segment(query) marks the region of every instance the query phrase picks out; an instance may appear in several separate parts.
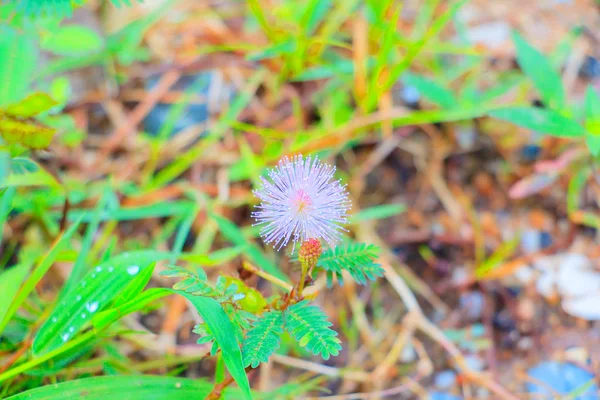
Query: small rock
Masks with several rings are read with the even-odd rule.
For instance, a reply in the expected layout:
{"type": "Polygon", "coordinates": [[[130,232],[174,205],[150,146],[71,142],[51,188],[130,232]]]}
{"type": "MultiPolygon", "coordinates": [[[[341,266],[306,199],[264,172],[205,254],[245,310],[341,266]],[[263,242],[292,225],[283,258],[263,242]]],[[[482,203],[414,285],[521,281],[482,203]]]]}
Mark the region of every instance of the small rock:
{"type": "Polygon", "coordinates": [[[536,252],[540,250],[541,246],[541,238],[539,230],[528,229],[521,234],[520,243],[522,251],[526,254],[531,254],[536,252]]]}
{"type": "MultiPolygon", "coordinates": [[[[211,114],[218,112],[230,102],[234,94],[233,86],[223,83],[220,71],[204,71],[195,75],[183,75],[172,88],[183,92],[193,90],[193,94],[205,97],[205,101],[201,103],[196,100],[191,100],[173,122],[170,133],[171,136],[190,126],[206,123],[211,114]]],[[[178,104],[167,104],[159,103],[150,111],[144,121],[144,130],[153,136],[158,135],[165,124],[170,122],[172,111],[178,104]]],[[[161,76],[157,75],[149,78],[146,88],[149,92],[159,83],[161,76]]]]}
{"type": "Polygon", "coordinates": [[[420,93],[414,86],[404,85],[400,91],[400,96],[401,100],[404,104],[410,108],[418,108],[419,102],[421,97],[420,93]]]}
{"type": "Polygon", "coordinates": [[[533,269],[529,266],[527,265],[523,265],[523,266],[517,269],[514,274],[516,279],[523,284],[527,284],[533,281],[534,277],[534,273],[533,269]]]}
{"type": "Polygon", "coordinates": [[[516,324],[509,311],[505,309],[495,314],[493,320],[493,325],[498,329],[502,331],[507,332],[513,331],[516,327],[516,324]]]}
{"type": "Polygon", "coordinates": [[[403,348],[399,359],[401,363],[409,363],[415,361],[417,357],[416,351],[412,345],[408,345],[403,348]]]}
{"type": "Polygon", "coordinates": [[[485,302],[483,295],[480,291],[472,291],[461,294],[459,301],[460,308],[466,312],[466,316],[470,321],[479,320],[483,314],[483,310],[485,302]]]}
{"type": "Polygon", "coordinates": [[[585,78],[592,79],[600,77],[600,62],[597,58],[590,56],[586,56],[586,57],[580,69],[580,75],[585,78]]]}
{"type": "Polygon", "coordinates": [[[540,244],[542,249],[544,249],[551,246],[553,242],[552,239],[552,237],[549,232],[545,231],[542,231],[540,234],[540,244]]]}
{"type": "Polygon", "coordinates": [[[461,149],[466,150],[472,149],[478,136],[477,133],[472,125],[468,125],[466,126],[460,126],[457,130],[456,135],[457,143],[461,149]]]}
{"type": "Polygon", "coordinates": [[[470,355],[465,356],[465,361],[467,365],[471,370],[476,371],[482,371],[484,370],[486,365],[485,361],[476,355],[472,354],[470,355]]]}
{"type": "Polygon", "coordinates": [[[518,340],[517,345],[518,349],[525,352],[529,351],[533,348],[534,342],[532,338],[530,337],[525,336],[518,340]]]}
{"type": "Polygon", "coordinates": [[[527,144],[522,147],[520,153],[521,157],[524,162],[532,162],[536,161],[539,157],[541,153],[541,148],[539,145],[533,144],[527,144]]]}
{"type": "Polygon", "coordinates": [[[451,370],[444,370],[437,374],[434,379],[434,384],[438,389],[445,390],[449,389],[456,384],[457,378],[456,373],[451,370]]]}
{"type": "Polygon", "coordinates": [[[457,267],[453,269],[452,276],[452,280],[453,284],[459,286],[464,284],[468,282],[470,278],[470,274],[465,267],[457,267]]]}

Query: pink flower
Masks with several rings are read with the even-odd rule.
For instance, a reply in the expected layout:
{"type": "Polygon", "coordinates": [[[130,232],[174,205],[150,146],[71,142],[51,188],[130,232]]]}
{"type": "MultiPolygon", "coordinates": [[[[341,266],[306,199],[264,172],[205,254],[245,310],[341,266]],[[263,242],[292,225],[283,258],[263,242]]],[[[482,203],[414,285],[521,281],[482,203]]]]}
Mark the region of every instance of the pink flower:
{"type": "Polygon", "coordinates": [[[260,234],[265,242],[279,249],[288,244],[291,239],[294,243],[311,239],[322,239],[332,245],[339,240],[344,229],[340,224],[347,223],[347,211],[351,205],[344,185],[338,180],[333,179],[335,167],[320,162],[317,157],[313,158],[298,155],[291,158],[284,157],[277,166],[269,171],[269,180],[261,177],[263,186],[253,193],[263,201],[251,215],[263,226],[260,234]]]}

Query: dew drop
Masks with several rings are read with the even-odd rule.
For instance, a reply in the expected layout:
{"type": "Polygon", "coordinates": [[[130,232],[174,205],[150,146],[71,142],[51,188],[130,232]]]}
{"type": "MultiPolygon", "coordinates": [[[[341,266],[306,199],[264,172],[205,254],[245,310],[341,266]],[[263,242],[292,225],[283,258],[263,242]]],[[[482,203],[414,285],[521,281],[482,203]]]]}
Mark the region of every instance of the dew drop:
{"type": "Polygon", "coordinates": [[[51,320],[52,323],[56,323],[57,321],[57,317],[53,317],[51,320]]]}
{"type": "Polygon", "coordinates": [[[79,295],[76,296],[76,301],[80,301],[81,300],[81,296],[79,295]]]}
{"type": "Polygon", "coordinates": [[[69,339],[70,335],[69,333],[63,333],[65,334],[61,335],[62,341],[65,342],[69,339]]]}
{"type": "Polygon", "coordinates": [[[111,266],[109,266],[108,269],[109,272],[113,272],[114,268],[111,266]]]}
{"type": "Polygon", "coordinates": [[[128,274],[132,275],[136,275],[139,271],[140,267],[136,265],[131,265],[133,266],[129,266],[127,269],[128,274]]]}
{"type": "Polygon", "coordinates": [[[98,266],[94,269],[98,272],[101,272],[102,271],[102,267],[98,266]]]}
{"type": "Polygon", "coordinates": [[[82,313],[81,316],[82,319],[85,319],[87,315],[86,313],[82,313]]]}
{"type": "Polygon", "coordinates": [[[94,274],[91,275],[92,278],[95,278],[96,276],[95,272],[94,274]]]}
{"type": "Polygon", "coordinates": [[[86,304],[86,309],[91,313],[95,312],[98,308],[98,303],[96,300],[95,302],[89,303],[86,304]]]}
{"type": "Polygon", "coordinates": [[[69,327],[69,332],[73,333],[74,331],[74,327],[70,326],[72,327],[69,327]]]}
{"type": "Polygon", "coordinates": [[[180,382],[177,382],[175,386],[177,388],[181,388],[181,386],[182,386],[180,382]]]}

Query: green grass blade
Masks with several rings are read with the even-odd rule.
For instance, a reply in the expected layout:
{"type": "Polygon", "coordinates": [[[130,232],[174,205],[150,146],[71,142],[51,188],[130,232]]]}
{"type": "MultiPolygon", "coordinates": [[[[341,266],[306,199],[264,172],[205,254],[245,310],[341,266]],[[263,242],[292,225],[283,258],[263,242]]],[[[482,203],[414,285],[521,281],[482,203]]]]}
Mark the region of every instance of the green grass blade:
{"type": "MultiPolygon", "coordinates": [[[[132,208],[122,208],[103,212],[99,221],[127,221],[150,218],[160,218],[164,217],[184,215],[190,212],[196,205],[192,202],[186,200],[184,201],[163,202],[156,204],[132,208]]],[[[69,220],[81,219],[82,222],[92,222],[94,214],[87,210],[72,210],[69,214],[69,220]]],[[[58,214],[53,214],[54,217],[58,217],[58,214]]]]}
{"type": "Polygon", "coordinates": [[[457,106],[458,102],[453,92],[437,83],[433,80],[422,76],[410,73],[405,73],[402,79],[409,85],[413,86],[427,99],[433,103],[443,108],[452,108],[457,106]]]}
{"type": "Polygon", "coordinates": [[[351,221],[353,223],[358,223],[363,221],[367,221],[388,218],[398,215],[402,213],[406,210],[406,206],[402,204],[384,204],[364,209],[357,213],[352,216],[351,221]]]}
{"type": "Polygon", "coordinates": [[[532,80],[544,103],[550,108],[557,111],[562,111],[565,106],[565,93],[560,76],[545,56],[533,47],[517,32],[513,32],[512,38],[516,48],[517,54],[517,58],[519,65],[526,75],[532,80]]]}
{"type": "Polygon", "coordinates": [[[188,400],[194,398],[203,398],[209,394],[212,389],[212,383],[202,380],[160,376],[105,376],[80,379],[63,383],[45,386],[24,392],[11,397],[6,400],[58,400],[82,398],[89,400],[103,400],[113,398],[132,400],[178,400],[188,400]]]}
{"type": "Polygon", "coordinates": [[[588,86],[586,90],[585,101],[585,119],[586,139],[586,143],[590,151],[594,156],[598,156],[600,153],[600,98],[595,90],[592,86],[588,86]]]}
{"type": "Polygon", "coordinates": [[[3,237],[3,233],[4,225],[8,219],[9,214],[12,209],[12,201],[14,197],[16,190],[15,188],[10,188],[2,192],[0,190],[0,245],[1,247],[3,237]]]}
{"type": "Polygon", "coordinates": [[[501,119],[522,127],[559,137],[576,137],[585,135],[585,129],[575,121],[565,117],[553,110],[533,107],[508,107],[491,111],[489,115],[495,118],[501,119]]]}
{"type": "Polygon", "coordinates": [[[60,252],[67,244],[79,225],[79,221],[69,227],[69,229],[58,237],[50,249],[33,270],[29,277],[17,293],[14,300],[6,313],[4,320],[0,324],[0,332],[2,332],[11,318],[52,265],[60,252]]]}
{"type": "Polygon", "coordinates": [[[26,263],[25,263],[14,266],[0,274],[0,293],[3,293],[0,297],[0,322],[3,322],[4,318],[8,312],[11,304],[28,273],[31,265],[26,263]]]}
{"type": "Polygon", "coordinates": [[[194,306],[209,328],[222,353],[223,360],[229,371],[241,390],[245,399],[252,399],[249,383],[243,364],[240,344],[232,333],[236,331],[231,321],[219,303],[214,299],[207,297],[195,296],[182,291],[173,290],[177,293],[187,298],[194,306]]]}
{"type": "Polygon", "coordinates": [[[65,283],[61,292],[61,296],[65,294],[78,282],[79,282],[84,274],[86,267],[86,259],[91,248],[92,242],[95,236],[99,226],[101,216],[107,201],[107,196],[103,195],[97,205],[95,211],[91,214],[91,219],[87,227],[77,258],[69,276],[65,283]]]}
{"type": "Polygon", "coordinates": [[[93,326],[98,330],[102,330],[123,316],[140,310],[147,306],[149,304],[163,297],[174,294],[171,289],[159,288],[151,288],[139,294],[134,298],[124,303],[120,303],[114,307],[96,314],[93,318],[92,321],[93,326]]]}
{"type": "Polygon", "coordinates": [[[143,268],[135,277],[134,279],[129,282],[117,297],[113,300],[112,304],[115,305],[125,304],[126,303],[133,299],[141,293],[151,279],[154,271],[155,263],[151,263],[147,268],[143,268]]]}
{"type": "Polygon", "coordinates": [[[181,254],[187,237],[192,227],[194,221],[199,210],[195,209],[190,212],[190,214],[184,218],[178,230],[174,241],[172,253],[172,262],[174,263],[181,254]]]}
{"type": "Polygon", "coordinates": [[[16,102],[24,97],[34,75],[34,73],[38,65],[37,61],[38,53],[35,47],[34,37],[18,32],[7,24],[0,25],[0,79],[2,83],[0,87],[0,107],[16,102]]]}

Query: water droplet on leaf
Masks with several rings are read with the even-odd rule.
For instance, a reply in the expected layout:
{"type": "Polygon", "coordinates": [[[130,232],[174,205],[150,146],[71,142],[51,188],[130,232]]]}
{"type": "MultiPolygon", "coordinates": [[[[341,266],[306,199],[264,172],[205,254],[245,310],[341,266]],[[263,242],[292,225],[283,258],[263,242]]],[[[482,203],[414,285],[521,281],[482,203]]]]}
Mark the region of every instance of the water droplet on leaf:
{"type": "Polygon", "coordinates": [[[129,266],[127,269],[128,274],[132,275],[136,275],[139,271],[140,267],[136,265],[131,265],[133,266],[129,266]]]}
{"type": "Polygon", "coordinates": [[[98,308],[98,302],[96,301],[97,302],[87,303],[86,306],[87,310],[91,313],[95,312],[98,308]]]}

